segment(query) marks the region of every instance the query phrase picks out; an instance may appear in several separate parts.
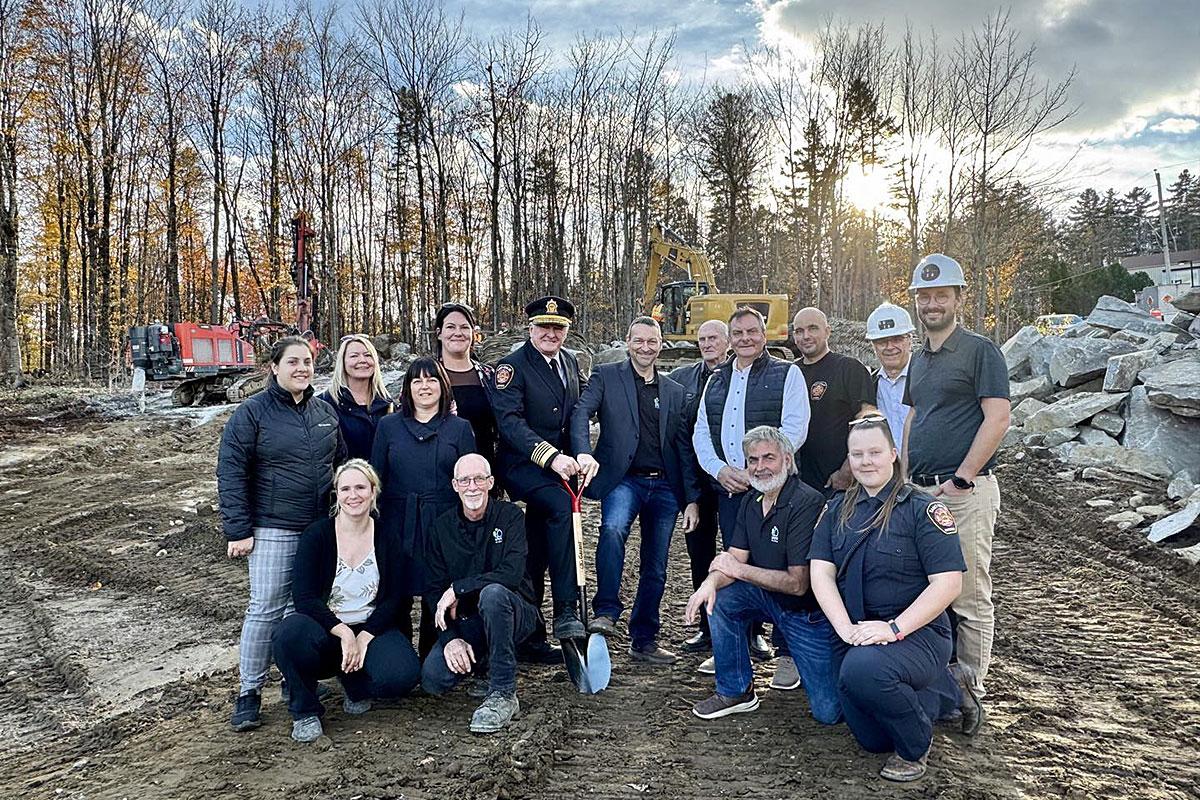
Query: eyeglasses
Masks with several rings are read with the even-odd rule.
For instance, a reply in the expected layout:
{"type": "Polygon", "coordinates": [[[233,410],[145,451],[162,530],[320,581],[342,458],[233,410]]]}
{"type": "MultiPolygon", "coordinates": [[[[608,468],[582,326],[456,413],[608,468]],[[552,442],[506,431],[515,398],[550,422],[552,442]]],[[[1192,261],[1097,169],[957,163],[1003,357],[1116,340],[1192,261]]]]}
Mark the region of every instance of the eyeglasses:
{"type": "Polygon", "coordinates": [[[474,476],[456,477],[452,479],[454,483],[461,488],[466,488],[473,484],[479,486],[483,486],[494,477],[490,475],[472,475],[474,476]]]}
{"type": "Polygon", "coordinates": [[[879,415],[870,415],[849,421],[848,427],[854,427],[854,426],[866,423],[886,423],[886,417],[879,415]]]}
{"type": "Polygon", "coordinates": [[[339,344],[344,344],[349,341],[357,339],[368,339],[367,335],[360,333],[354,333],[350,334],[347,334],[340,338],[339,344]]]}

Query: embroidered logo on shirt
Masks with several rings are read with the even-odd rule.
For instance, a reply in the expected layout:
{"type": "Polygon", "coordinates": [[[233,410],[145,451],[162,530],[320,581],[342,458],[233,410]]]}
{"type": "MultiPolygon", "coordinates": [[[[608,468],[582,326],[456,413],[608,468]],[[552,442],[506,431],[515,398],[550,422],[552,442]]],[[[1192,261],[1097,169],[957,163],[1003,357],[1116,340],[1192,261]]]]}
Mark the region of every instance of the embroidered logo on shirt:
{"type": "Polygon", "coordinates": [[[657,410],[661,409],[660,408],[660,399],[656,396],[653,401],[654,408],[657,410]]]}
{"type": "Polygon", "coordinates": [[[495,543],[499,544],[503,542],[503,537],[504,535],[502,529],[498,528],[494,528],[492,532],[492,536],[495,543]]]}
{"type": "Polygon", "coordinates": [[[777,526],[773,526],[770,533],[770,539],[772,543],[779,543],[779,530],[777,526]]]}
{"type": "Polygon", "coordinates": [[[820,400],[827,391],[828,385],[826,381],[816,381],[810,388],[810,396],[812,400],[820,400]]]}
{"type": "Polygon", "coordinates": [[[943,533],[947,535],[955,534],[957,531],[956,523],[952,513],[946,505],[940,501],[935,501],[928,505],[926,511],[929,518],[934,525],[943,533]]]}
{"type": "Polygon", "coordinates": [[[505,389],[510,383],[514,374],[514,369],[512,365],[506,363],[498,366],[495,373],[495,385],[497,389],[505,389]]]}

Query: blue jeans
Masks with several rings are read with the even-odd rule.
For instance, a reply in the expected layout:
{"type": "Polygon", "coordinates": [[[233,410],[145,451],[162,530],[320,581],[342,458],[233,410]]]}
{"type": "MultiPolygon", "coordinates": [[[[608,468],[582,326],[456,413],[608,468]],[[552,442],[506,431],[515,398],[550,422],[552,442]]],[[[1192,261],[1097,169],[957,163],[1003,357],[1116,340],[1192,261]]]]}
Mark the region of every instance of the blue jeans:
{"type": "Polygon", "coordinates": [[[629,625],[631,644],[636,650],[654,647],[661,626],[659,611],[664,590],[670,541],[679,509],[678,503],[667,479],[627,476],[602,499],[602,517],[596,556],[597,587],[592,606],[593,614],[618,620],[623,610],[620,595],[626,545],[635,516],[641,521],[641,537],[639,581],[629,625]]]}
{"type": "Polygon", "coordinates": [[[753,622],[772,622],[786,641],[802,680],[814,719],[825,724],[835,724],[842,719],[842,707],[838,694],[833,649],[835,632],[821,611],[790,611],[783,609],[766,590],[744,581],[736,581],[718,591],[715,609],[710,619],[716,674],[716,691],[725,697],[737,697],[748,691],[752,684],[753,674],[746,638],[747,625],[753,622]]]}

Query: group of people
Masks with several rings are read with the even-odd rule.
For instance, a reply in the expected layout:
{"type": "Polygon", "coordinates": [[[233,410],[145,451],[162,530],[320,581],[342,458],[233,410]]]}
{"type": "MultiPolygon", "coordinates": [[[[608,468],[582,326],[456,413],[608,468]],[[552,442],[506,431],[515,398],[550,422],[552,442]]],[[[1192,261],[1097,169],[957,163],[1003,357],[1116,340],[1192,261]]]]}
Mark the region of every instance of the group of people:
{"type": "Polygon", "coordinates": [[[402,697],[417,687],[439,696],[465,680],[482,700],[469,725],[478,734],[502,730],[518,714],[517,661],[561,662],[554,640],[616,634],[625,612],[620,588],[633,521],[640,521],[640,566],[627,625],[631,660],[664,667],[679,660],[661,639],[660,610],[672,534],[681,516],[694,589],[684,619],[699,628],[681,647],[687,652],[712,654],[698,669],[715,677],[715,693],[692,708],[697,718],[712,719],[758,708],[752,663],[775,658],[771,689],[803,689],[817,722],[845,722],[865,750],[890,754],[880,774],[895,781],[923,776],[935,722],[954,719],[968,735],[980,729],[993,630],[990,560],[999,493],[992,469],[1009,414],[1007,371],[998,347],[957,324],[965,280],[957,261],[935,253],[916,266],[910,287],[926,338],[913,354],[914,323],[905,309],[885,302],[870,315],[867,334],[882,366],[877,373],[829,348],[830,324],[820,309],[802,308],[793,319],[795,363],[769,353],[763,315],[748,306],[699,327],[701,361],[665,375],[656,368],[664,340],[657,320],[638,316],[627,328],[628,359],[597,367],[587,380],[564,343],[575,309],[562,297],[543,297],[528,304],[529,339],[493,367],[473,358],[475,315],[466,305],[446,304],[435,316],[436,353],[411,363],[396,400],[383,388],[376,351],[365,335],[342,339],[329,392],[313,398],[313,353],[304,339],[283,339],[273,349],[268,390],[241,404],[225,427],[218,462],[220,506],[230,556],[249,555],[251,596],[241,639],[241,685],[231,722],[236,731],[261,725],[261,694],[272,658],[279,665],[296,741],[313,741],[322,734],[322,678],[339,677],[346,714],[365,713],[372,699],[402,697]],[[600,504],[595,591],[588,620],[580,617],[569,490],[572,482],[600,504]],[[551,593],[549,631],[542,611],[548,572],[551,593]],[[419,626],[413,631],[413,598],[420,600],[419,626]]]}

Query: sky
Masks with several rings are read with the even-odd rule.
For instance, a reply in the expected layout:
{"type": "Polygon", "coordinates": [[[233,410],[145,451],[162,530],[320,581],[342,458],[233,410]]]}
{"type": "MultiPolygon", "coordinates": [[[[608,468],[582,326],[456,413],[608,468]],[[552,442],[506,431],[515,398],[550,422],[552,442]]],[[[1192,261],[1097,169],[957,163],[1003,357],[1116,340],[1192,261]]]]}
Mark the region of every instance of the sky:
{"type": "MultiPolygon", "coordinates": [[[[1022,43],[1037,46],[1036,68],[1044,78],[1057,81],[1076,70],[1068,99],[1077,114],[1046,137],[1030,158],[1058,165],[1070,159],[1065,188],[1075,193],[1087,187],[1125,191],[1138,184],[1153,191],[1153,169],[1160,168],[1165,189],[1183,168],[1200,171],[1200,0],[1009,0],[1010,25],[1020,33],[1022,43]]],[[[900,41],[907,22],[918,32],[935,32],[943,49],[1000,8],[992,3],[961,0],[673,0],[663,3],[644,0],[460,0],[448,0],[447,9],[462,8],[468,25],[478,35],[524,24],[526,14],[533,14],[551,46],[564,49],[580,33],[675,31],[678,68],[687,79],[733,84],[747,74],[745,51],[766,43],[808,43],[830,18],[838,22],[883,24],[892,42],[900,41]]]]}

